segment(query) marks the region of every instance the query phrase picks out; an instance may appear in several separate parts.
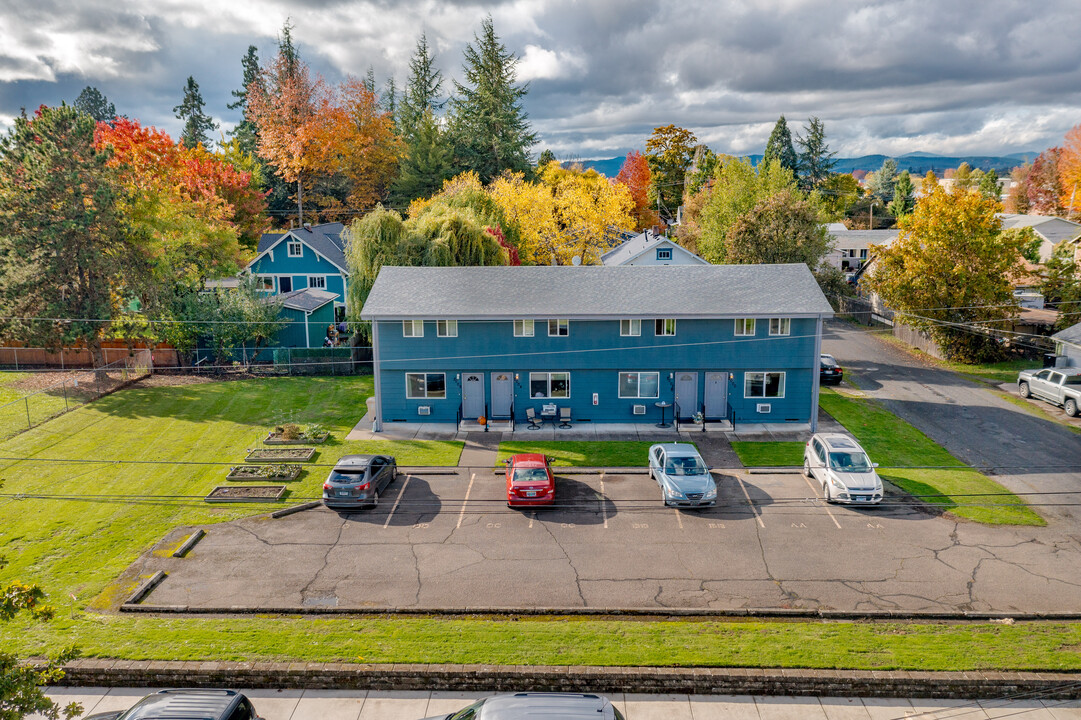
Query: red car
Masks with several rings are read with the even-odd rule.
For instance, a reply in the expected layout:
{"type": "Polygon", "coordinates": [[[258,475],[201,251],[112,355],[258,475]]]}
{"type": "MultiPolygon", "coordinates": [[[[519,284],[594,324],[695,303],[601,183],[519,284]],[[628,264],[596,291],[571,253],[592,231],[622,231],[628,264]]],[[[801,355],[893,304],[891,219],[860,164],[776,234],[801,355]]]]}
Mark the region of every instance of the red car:
{"type": "Polygon", "coordinates": [[[555,501],[555,482],[549,466],[548,458],[541,454],[518,454],[505,461],[507,466],[506,475],[507,503],[508,507],[523,506],[550,505],[555,501]]]}

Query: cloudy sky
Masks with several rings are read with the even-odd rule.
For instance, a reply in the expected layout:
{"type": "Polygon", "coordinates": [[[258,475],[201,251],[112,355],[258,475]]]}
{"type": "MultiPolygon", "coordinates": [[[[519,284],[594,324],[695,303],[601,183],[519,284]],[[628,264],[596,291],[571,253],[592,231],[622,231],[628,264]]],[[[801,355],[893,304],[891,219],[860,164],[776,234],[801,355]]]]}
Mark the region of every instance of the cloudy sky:
{"type": "Polygon", "coordinates": [[[86,84],[101,88],[121,113],[178,134],[180,124],[172,114],[188,74],[199,82],[209,111],[227,130],[240,118],[225,107],[241,80],[240,58],[251,43],[267,58],[283,23],[290,18],[303,58],[331,82],[373,67],[380,84],[392,75],[401,87],[417,37],[425,31],[446,77],[460,76],[462,50],[488,13],[506,46],[520,56],[519,79],[531,83],[525,106],[541,141],[535,151],[550,147],[561,159],[611,157],[643,146],[653,127],[672,123],[688,128],[718,152],[760,153],[776,118],[783,113],[796,128],[813,114],[824,120],[831,145],[843,156],[877,153],[993,154],[1037,150],[1060,143],[1065,131],[1081,121],[1081,14],[1076,0],[897,0],[852,3],[844,0],[516,0],[501,3],[455,0],[0,0],[0,126],[8,125],[21,109],[73,100],[86,84]]]}

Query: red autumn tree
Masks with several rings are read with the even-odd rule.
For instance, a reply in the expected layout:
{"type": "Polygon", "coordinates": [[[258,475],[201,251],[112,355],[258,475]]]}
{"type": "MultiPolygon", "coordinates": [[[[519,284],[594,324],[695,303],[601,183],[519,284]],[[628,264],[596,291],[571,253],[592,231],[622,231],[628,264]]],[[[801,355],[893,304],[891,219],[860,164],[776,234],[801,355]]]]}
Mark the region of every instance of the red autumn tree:
{"type": "Polygon", "coordinates": [[[652,209],[649,198],[649,191],[651,179],[651,174],[647,160],[642,154],[636,151],[630,151],[627,156],[615,181],[627,187],[634,202],[634,207],[631,214],[636,220],[636,230],[643,230],[660,223],[660,219],[656,211],[652,209]]]}

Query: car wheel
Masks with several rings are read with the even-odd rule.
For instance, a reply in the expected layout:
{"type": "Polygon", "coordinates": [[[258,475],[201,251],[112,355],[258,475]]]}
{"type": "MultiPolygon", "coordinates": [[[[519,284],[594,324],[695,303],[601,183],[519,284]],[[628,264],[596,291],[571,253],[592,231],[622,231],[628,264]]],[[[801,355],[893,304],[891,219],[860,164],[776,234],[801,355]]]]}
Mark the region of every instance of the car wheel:
{"type": "Polygon", "coordinates": [[[811,478],[812,474],[810,468],[809,463],[805,461],[803,469],[803,473],[807,478],[811,478]]]}
{"type": "Polygon", "coordinates": [[[1029,384],[1026,382],[1021,382],[1018,386],[1018,393],[1020,397],[1025,398],[1029,398],[1031,395],[1029,384]]]}
{"type": "Polygon", "coordinates": [[[1078,412],[1078,408],[1077,401],[1071,398],[1065,401],[1063,408],[1067,416],[1072,417],[1077,416],[1078,412]]]}
{"type": "Polygon", "coordinates": [[[828,482],[823,484],[823,493],[824,499],[826,503],[831,503],[833,502],[831,490],[828,482]]]}
{"type": "Polygon", "coordinates": [[[396,465],[395,465],[393,466],[392,467],[391,478],[391,482],[394,482],[396,480],[398,473],[398,469],[396,465]]]}

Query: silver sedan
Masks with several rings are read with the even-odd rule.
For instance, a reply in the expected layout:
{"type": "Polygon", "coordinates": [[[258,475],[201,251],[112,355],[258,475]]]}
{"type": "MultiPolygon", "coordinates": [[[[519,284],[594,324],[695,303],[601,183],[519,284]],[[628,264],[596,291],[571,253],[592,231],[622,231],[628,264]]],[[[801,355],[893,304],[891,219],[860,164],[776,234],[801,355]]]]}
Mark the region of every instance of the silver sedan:
{"type": "Polygon", "coordinates": [[[649,453],[649,463],[650,475],[660,486],[665,505],[676,507],[700,507],[716,505],[717,489],[708,467],[692,443],[665,443],[651,446],[649,453]]]}

